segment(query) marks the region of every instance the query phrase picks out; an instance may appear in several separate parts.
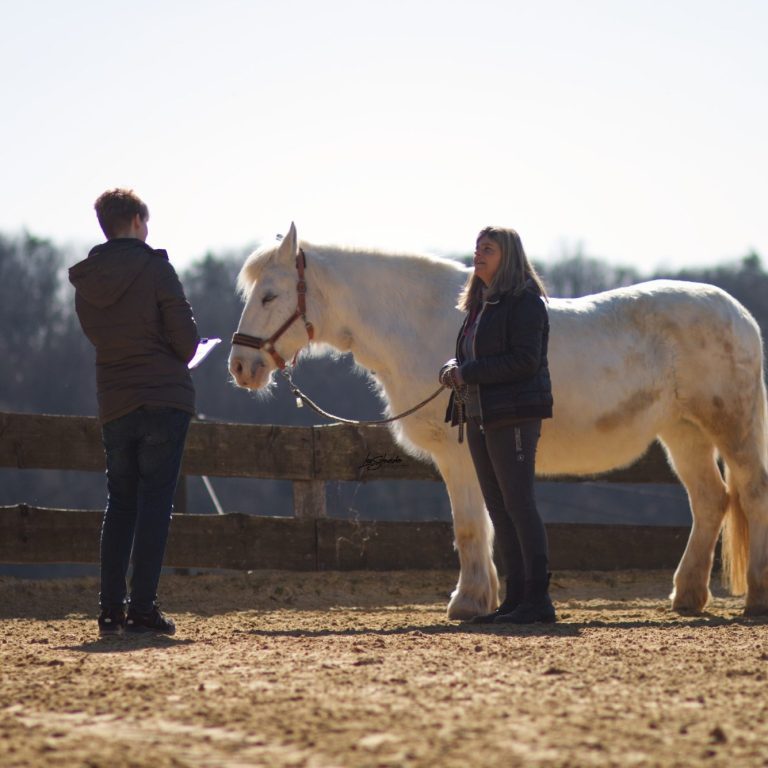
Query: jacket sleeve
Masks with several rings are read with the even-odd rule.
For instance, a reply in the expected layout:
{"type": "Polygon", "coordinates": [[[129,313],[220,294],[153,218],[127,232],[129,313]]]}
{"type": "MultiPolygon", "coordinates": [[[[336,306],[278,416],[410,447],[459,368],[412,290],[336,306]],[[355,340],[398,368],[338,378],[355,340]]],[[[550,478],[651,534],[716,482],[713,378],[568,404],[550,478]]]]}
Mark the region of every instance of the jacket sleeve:
{"type": "Polygon", "coordinates": [[[186,363],[190,361],[194,355],[200,339],[191,306],[187,300],[179,278],[172,265],[168,261],[163,261],[157,289],[157,299],[166,338],[176,355],[186,363]]]}
{"type": "Polygon", "coordinates": [[[465,362],[461,367],[461,375],[467,384],[491,384],[520,381],[533,377],[538,371],[541,365],[543,343],[548,324],[547,310],[540,297],[526,296],[514,310],[508,313],[506,333],[506,349],[502,353],[465,362]]]}

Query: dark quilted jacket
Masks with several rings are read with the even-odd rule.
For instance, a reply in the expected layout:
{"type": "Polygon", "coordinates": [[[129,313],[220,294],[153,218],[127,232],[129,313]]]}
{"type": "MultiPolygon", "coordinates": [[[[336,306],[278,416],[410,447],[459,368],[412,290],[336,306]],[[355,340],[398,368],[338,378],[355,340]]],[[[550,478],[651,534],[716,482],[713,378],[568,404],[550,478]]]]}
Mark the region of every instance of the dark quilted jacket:
{"type": "MultiPolygon", "coordinates": [[[[461,342],[468,317],[462,326],[457,341],[457,357],[465,383],[478,385],[483,425],[488,428],[521,419],[534,418],[551,418],[553,399],[547,358],[549,323],[546,306],[533,283],[529,282],[525,290],[517,296],[508,293],[483,305],[475,339],[476,360],[463,361],[461,357],[461,342]]],[[[452,393],[445,419],[455,425],[459,422],[452,393]]]]}

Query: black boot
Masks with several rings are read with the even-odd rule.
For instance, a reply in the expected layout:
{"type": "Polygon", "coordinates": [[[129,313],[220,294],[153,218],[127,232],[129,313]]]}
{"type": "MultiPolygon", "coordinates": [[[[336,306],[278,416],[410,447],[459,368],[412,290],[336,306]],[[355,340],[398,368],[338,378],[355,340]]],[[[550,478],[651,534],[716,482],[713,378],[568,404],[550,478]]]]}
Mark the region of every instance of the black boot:
{"type": "Polygon", "coordinates": [[[475,624],[489,624],[494,623],[495,619],[500,615],[509,613],[515,610],[523,600],[525,582],[520,578],[511,577],[506,579],[506,597],[499,607],[492,613],[473,617],[468,623],[475,624]]]}
{"type": "Polygon", "coordinates": [[[498,614],[493,622],[499,624],[504,623],[513,624],[556,623],[556,616],[554,607],[548,592],[549,583],[551,574],[547,574],[545,579],[526,580],[524,596],[517,608],[510,612],[498,614]]]}

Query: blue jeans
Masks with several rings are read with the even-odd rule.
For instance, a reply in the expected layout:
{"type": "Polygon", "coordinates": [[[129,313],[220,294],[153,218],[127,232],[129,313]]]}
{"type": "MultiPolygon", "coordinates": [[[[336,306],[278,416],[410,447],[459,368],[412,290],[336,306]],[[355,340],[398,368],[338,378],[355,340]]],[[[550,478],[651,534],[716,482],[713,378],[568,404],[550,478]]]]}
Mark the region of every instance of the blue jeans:
{"type": "Polygon", "coordinates": [[[101,534],[101,581],[100,604],[102,608],[120,608],[125,604],[127,595],[126,580],[131,553],[134,565],[130,595],[131,606],[138,612],[149,612],[155,603],[177,483],[191,414],[178,409],[146,406],[102,425],[102,436],[106,455],[108,496],[101,534]]]}

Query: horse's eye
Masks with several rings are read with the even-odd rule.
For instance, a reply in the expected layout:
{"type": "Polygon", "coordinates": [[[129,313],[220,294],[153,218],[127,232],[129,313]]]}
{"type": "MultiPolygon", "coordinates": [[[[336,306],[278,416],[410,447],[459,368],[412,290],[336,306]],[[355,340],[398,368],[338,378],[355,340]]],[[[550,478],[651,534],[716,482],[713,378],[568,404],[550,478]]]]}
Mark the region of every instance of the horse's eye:
{"type": "Polygon", "coordinates": [[[265,294],[262,299],[262,305],[265,306],[276,298],[276,294],[270,292],[266,294],[265,294]]]}

